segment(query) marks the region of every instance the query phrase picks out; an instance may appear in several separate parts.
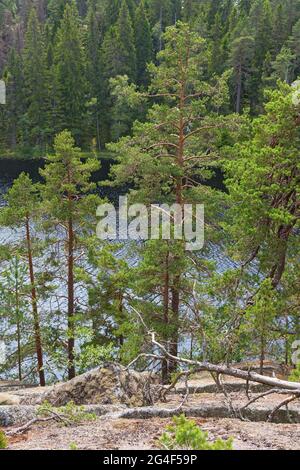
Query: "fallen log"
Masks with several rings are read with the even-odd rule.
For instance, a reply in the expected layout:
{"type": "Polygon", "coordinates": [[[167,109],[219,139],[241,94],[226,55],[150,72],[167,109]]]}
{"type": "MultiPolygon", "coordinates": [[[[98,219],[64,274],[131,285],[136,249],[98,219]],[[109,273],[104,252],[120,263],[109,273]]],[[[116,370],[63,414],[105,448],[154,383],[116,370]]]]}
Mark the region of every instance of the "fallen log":
{"type": "Polygon", "coordinates": [[[245,371],[223,365],[216,365],[206,362],[202,362],[198,361],[175,356],[169,353],[163,345],[157,341],[155,333],[150,332],[152,344],[158,348],[168,359],[180,364],[184,364],[193,368],[195,373],[204,371],[236,378],[244,380],[258,383],[274,388],[278,388],[292,391],[300,395],[300,383],[287,381],[271,377],[261,375],[250,370],[249,371],[245,371]]]}
{"type": "MultiPolygon", "coordinates": [[[[159,350],[159,355],[156,356],[157,361],[168,360],[174,364],[179,364],[183,367],[178,376],[177,382],[181,376],[186,376],[186,393],[184,403],[185,404],[189,396],[188,383],[188,378],[191,373],[196,373],[205,371],[210,372],[218,387],[223,393],[227,402],[228,408],[232,416],[244,419],[242,412],[247,410],[247,406],[242,409],[235,409],[230,396],[224,384],[223,385],[219,377],[226,376],[244,380],[246,383],[246,393],[249,403],[251,400],[249,393],[248,386],[250,382],[257,383],[269,387],[274,390],[280,390],[282,394],[290,392],[290,396],[276,406],[268,417],[267,421],[272,421],[275,415],[281,408],[285,406],[288,417],[289,413],[288,405],[300,398],[300,383],[283,380],[273,377],[265,376],[257,373],[250,370],[246,371],[225,365],[218,365],[185,358],[171,354],[164,345],[156,340],[156,333],[148,329],[140,313],[131,305],[132,310],[136,313],[151,339],[151,343],[155,350],[159,350]]],[[[176,386],[176,379],[169,388],[165,389],[160,397],[165,398],[167,393],[176,386]]],[[[140,356],[129,365],[132,366],[139,358],[140,356]]],[[[154,354],[149,355],[153,361],[154,354]]]]}

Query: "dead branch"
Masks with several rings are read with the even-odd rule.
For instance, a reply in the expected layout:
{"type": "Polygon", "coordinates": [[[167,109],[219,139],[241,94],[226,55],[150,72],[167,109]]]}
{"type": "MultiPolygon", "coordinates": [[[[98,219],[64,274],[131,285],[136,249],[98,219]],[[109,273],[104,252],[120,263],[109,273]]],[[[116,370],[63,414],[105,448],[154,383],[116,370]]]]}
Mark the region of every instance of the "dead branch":
{"type": "Polygon", "coordinates": [[[24,433],[30,429],[32,428],[32,426],[38,423],[42,423],[51,421],[55,420],[55,417],[53,416],[45,418],[40,418],[38,417],[34,418],[25,424],[17,428],[10,431],[8,431],[5,433],[7,437],[18,435],[24,433]]]}
{"type": "Polygon", "coordinates": [[[44,414],[48,414],[51,416],[45,417],[37,417],[32,419],[23,425],[6,433],[7,436],[13,436],[18,435],[24,433],[30,429],[36,424],[39,423],[44,423],[52,421],[60,422],[64,424],[65,426],[69,426],[73,424],[72,423],[64,414],[56,412],[53,410],[46,410],[45,409],[44,414]]]}
{"type": "MultiPolygon", "coordinates": [[[[135,308],[131,306],[132,310],[136,313],[145,329],[147,333],[151,338],[151,342],[155,349],[160,351],[159,359],[163,358],[170,360],[184,367],[189,370],[182,370],[173,383],[169,387],[164,389],[163,396],[164,400],[168,392],[174,389],[179,379],[184,376],[187,391],[180,408],[180,410],[187,401],[189,396],[188,378],[193,373],[205,371],[210,372],[215,381],[218,388],[224,395],[230,412],[236,418],[244,419],[242,413],[252,404],[262,398],[271,394],[287,394],[290,396],[275,407],[268,420],[272,421],[277,411],[286,405],[288,412],[288,404],[300,398],[300,383],[292,382],[278,379],[275,377],[264,376],[250,370],[245,371],[225,365],[217,365],[206,362],[202,362],[195,360],[175,356],[170,353],[163,344],[156,340],[156,333],[149,330],[140,313],[135,308]],[[221,376],[227,376],[245,380],[246,384],[246,394],[249,402],[239,410],[235,410],[230,396],[220,379],[221,376]],[[250,400],[249,389],[250,382],[258,383],[273,388],[250,400]]],[[[148,356],[153,357],[153,354],[148,356]]]]}
{"type": "Polygon", "coordinates": [[[161,397],[162,401],[166,401],[166,398],[167,394],[174,390],[177,384],[182,377],[185,377],[186,379],[196,371],[193,370],[189,371],[182,371],[176,375],[176,376],[172,383],[168,386],[162,389],[161,397]]]}
{"type": "Polygon", "coordinates": [[[156,340],[155,333],[148,333],[151,334],[152,344],[158,348],[164,353],[166,357],[177,363],[179,363],[194,367],[197,372],[204,371],[213,372],[217,374],[238,378],[247,381],[247,380],[275,388],[290,390],[300,394],[300,383],[281,380],[273,377],[264,376],[254,372],[248,372],[222,365],[221,366],[208,363],[203,363],[199,361],[178,357],[174,356],[167,351],[165,347],[156,340]]]}
{"type": "Polygon", "coordinates": [[[186,391],[185,396],[184,396],[182,401],[179,406],[175,409],[175,412],[179,412],[184,406],[188,401],[190,392],[189,390],[189,386],[188,382],[189,374],[185,374],[185,387],[186,391]]]}
{"type": "Polygon", "coordinates": [[[231,399],[229,394],[228,394],[226,389],[220,378],[221,376],[221,374],[217,373],[218,374],[211,373],[211,375],[215,382],[220,392],[224,395],[229,411],[234,418],[237,418],[238,416],[236,411],[234,407],[231,399]]]}
{"type": "Polygon", "coordinates": [[[275,416],[276,412],[280,410],[282,407],[286,406],[288,412],[288,405],[299,398],[299,395],[295,395],[293,394],[277,405],[273,410],[269,416],[268,421],[268,422],[272,422],[275,416]]]}

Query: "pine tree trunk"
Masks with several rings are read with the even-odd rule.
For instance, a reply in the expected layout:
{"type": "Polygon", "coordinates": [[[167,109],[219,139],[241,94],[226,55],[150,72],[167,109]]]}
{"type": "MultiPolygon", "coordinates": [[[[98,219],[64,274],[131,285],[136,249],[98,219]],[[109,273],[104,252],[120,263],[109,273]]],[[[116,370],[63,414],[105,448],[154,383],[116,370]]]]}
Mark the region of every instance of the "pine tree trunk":
{"type": "Polygon", "coordinates": [[[17,321],[17,341],[18,361],[18,375],[19,381],[22,381],[22,361],[21,354],[22,356],[21,345],[21,335],[20,318],[19,297],[19,288],[18,281],[16,281],[15,292],[16,309],[17,321]]]}
{"type": "MultiPolygon", "coordinates": [[[[172,298],[172,323],[174,326],[174,328],[170,344],[170,354],[176,357],[178,356],[178,350],[179,334],[178,330],[179,326],[179,318],[180,296],[179,288],[180,282],[180,276],[176,276],[175,281],[175,285],[171,288],[172,298]]],[[[176,373],[178,366],[177,362],[170,361],[169,368],[169,374],[176,373]]]]}
{"type": "MultiPolygon", "coordinates": [[[[68,376],[69,380],[73,379],[76,375],[75,368],[75,359],[74,354],[75,342],[74,319],[74,254],[74,236],[73,221],[70,215],[68,223],[68,376]]],[[[71,204],[71,195],[68,200],[71,204]]]]}
{"type": "Polygon", "coordinates": [[[37,358],[38,366],[38,370],[40,386],[43,387],[46,385],[45,378],[43,362],[43,354],[41,338],[40,322],[39,317],[37,305],[37,296],[35,284],[35,278],[34,273],[31,240],[30,227],[29,223],[29,219],[27,216],[26,223],[26,237],[27,245],[28,263],[30,279],[31,287],[31,294],[32,308],[34,320],[34,326],[35,342],[37,358]]]}
{"type": "MultiPolygon", "coordinates": [[[[166,256],[165,265],[164,281],[163,296],[164,323],[164,325],[168,330],[169,322],[169,251],[166,256]]],[[[168,362],[166,358],[162,362],[161,366],[162,370],[162,380],[163,384],[167,384],[169,380],[168,362]]],[[[168,338],[169,337],[169,333],[167,330],[167,334],[166,337],[168,338]]]]}
{"type": "Polygon", "coordinates": [[[265,343],[264,334],[262,334],[261,337],[261,343],[260,360],[260,374],[263,375],[264,375],[264,371],[265,353],[265,343]]]}
{"type": "MultiPolygon", "coordinates": [[[[174,332],[172,335],[172,340],[170,346],[170,353],[174,356],[178,357],[179,327],[180,295],[181,273],[179,272],[175,277],[174,275],[173,284],[171,289],[172,299],[172,325],[174,325],[174,332]]],[[[178,125],[179,133],[177,159],[177,164],[179,168],[184,169],[185,132],[185,124],[184,115],[186,95],[186,83],[183,78],[181,82],[179,103],[180,117],[178,125]]],[[[180,205],[182,209],[182,220],[184,220],[183,197],[183,184],[182,177],[180,176],[177,178],[175,191],[176,195],[176,204],[180,205]]],[[[170,362],[169,369],[169,373],[173,373],[176,372],[178,364],[175,362],[170,362]]],[[[176,257],[173,262],[176,263],[176,257]]]]}

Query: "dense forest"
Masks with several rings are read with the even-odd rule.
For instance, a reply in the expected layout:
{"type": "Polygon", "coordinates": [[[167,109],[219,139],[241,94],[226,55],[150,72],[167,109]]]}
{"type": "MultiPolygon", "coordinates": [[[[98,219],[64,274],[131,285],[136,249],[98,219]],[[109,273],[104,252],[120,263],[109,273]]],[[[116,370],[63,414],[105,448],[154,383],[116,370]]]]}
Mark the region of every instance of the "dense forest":
{"type": "Polygon", "coordinates": [[[155,59],[158,52],[164,48],[163,31],[169,26],[180,20],[189,24],[192,29],[205,40],[205,79],[210,80],[227,72],[230,100],[220,108],[223,114],[249,112],[252,116],[262,113],[265,89],[274,88],[278,79],[290,84],[297,78],[299,71],[300,3],[296,0],[255,0],[251,1],[219,0],[208,1],[198,0],[183,1],[179,0],[108,0],[71,2],[60,0],[23,1],[3,0],[1,4],[0,17],[1,30],[0,43],[0,73],[6,81],[8,92],[8,106],[1,110],[1,150],[24,155],[43,155],[53,147],[54,135],[65,129],[70,130],[80,146],[85,149],[103,149],[107,143],[130,133],[134,120],[145,120],[147,107],[130,109],[123,103],[118,102],[111,79],[124,74],[141,91],[149,86],[151,77],[146,65],[155,59]]]}
{"type": "MultiPolygon", "coordinates": [[[[23,172],[6,194],[0,213],[1,236],[0,269],[0,338],[7,344],[8,358],[0,371],[5,376],[44,385],[85,371],[108,359],[127,365],[141,353],[155,353],[148,331],[154,331],[170,355],[228,364],[258,357],[262,373],[265,360],[271,359],[291,366],[294,342],[300,339],[299,191],[300,103],[296,81],[300,73],[300,0],[0,0],[0,75],[6,84],[7,104],[0,107],[0,157],[4,159],[45,159],[38,183],[23,172]],[[106,242],[96,237],[96,209],[102,201],[100,187],[107,187],[112,196],[128,193],[130,201],[148,206],[154,203],[205,204],[205,247],[198,251],[186,251],[184,241],[159,239],[145,242],[106,242]],[[95,174],[107,157],[113,159],[108,181],[95,181],[95,174]]],[[[162,357],[158,367],[165,384],[177,370],[176,362],[162,357]]],[[[149,366],[148,359],[140,359],[141,370],[149,366]]]]}

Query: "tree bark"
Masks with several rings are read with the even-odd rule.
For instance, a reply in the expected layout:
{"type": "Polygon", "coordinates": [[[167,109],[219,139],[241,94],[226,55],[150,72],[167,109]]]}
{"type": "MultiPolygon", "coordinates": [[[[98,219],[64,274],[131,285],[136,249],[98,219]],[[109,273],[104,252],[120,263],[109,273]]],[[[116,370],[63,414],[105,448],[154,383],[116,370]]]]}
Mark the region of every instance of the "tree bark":
{"type": "Polygon", "coordinates": [[[16,310],[17,322],[17,340],[18,360],[18,375],[19,381],[22,381],[22,364],[21,337],[20,316],[19,287],[19,285],[18,280],[16,280],[15,291],[16,310]]]}
{"type": "MultiPolygon", "coordinates": [[[[166,255],[165,264],[164,280],[163,297],[164,322],[164,326],[168,329],[169,325],[169,251],[166,255]]],[[[162,362],[161,366],[162,370],[162,382],[167,385],[169,378],[168,362],[166,358],[162,362]]],[[[168,340],[169,335],[169,331],[167,331],[167,335],[166,336],[168,340]]]]}
{"type": "Polygon", "coordinates": [[[242,85],[242,67],[240,63],[238,71],[237,88],[236,107],[236,113],[240,114],[241,110],[241,103],[242,85]]]}
{"type": "MultiPolygon", "coordinates": [[[[75,359],[74,350],[75,346],[74,315],[74,249],[74,237],[73,220],[71,216],[69,216],[68,225],[68,376],[69,380],[73,379],[76,375],[75,366],[75,359]]],[[[69,200],[71,204],[71,198],[69,195],[69,200]]]]}
{"type": "Polygon", "coordinates": [[[26,235],[27,247],[28,263],[30,279],[31,287],[31,293],[32,309],[34,320],[34,326],[35,342],[37,358],[38,366],[38,370],[40,386],[44,387],[46,385],[43,361],[43,354],[41,336],[40,323],[37,304],[37,294],[35,284],[35,278],[33,264],[31,237],[29,219],[27,216],[26,223],[26,235]]]}

